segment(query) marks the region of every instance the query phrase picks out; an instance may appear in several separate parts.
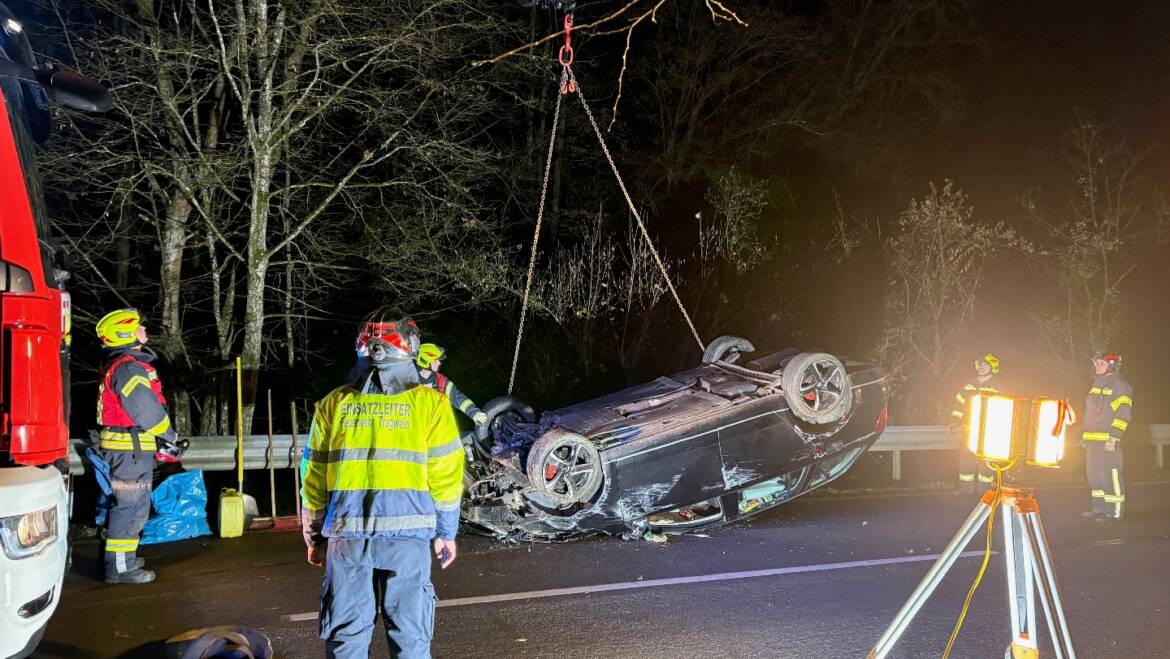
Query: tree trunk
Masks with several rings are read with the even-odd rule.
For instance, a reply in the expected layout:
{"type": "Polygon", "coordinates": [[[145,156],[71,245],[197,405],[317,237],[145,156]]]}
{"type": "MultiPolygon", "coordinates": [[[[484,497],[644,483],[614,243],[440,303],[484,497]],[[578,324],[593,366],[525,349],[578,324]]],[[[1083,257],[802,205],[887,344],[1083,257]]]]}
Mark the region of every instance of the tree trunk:
{"type": "Polygon", "coordinates": [[[204,395],[202,410],[199,427],[199,436],[209,436],[219,434],[219,427],[218,423],[219,415],[219,399],[214,391],[204,395]]]}
{"type": "Polygon", "coordinates": [[[182,268],[188,236],[187,225],[192,209],[191,205],[183,195],[176,191],[166,213],[162,235],[160,277],[162,300],[161,322],[162,332],[160,343],[164,353],[170,358],[171,363],[177,366],[181,358],[186,357],[185,345],[183,341],[181,311],[182,268]]]}
{"type": "Polygon", "coordinates": [[[173,402],[174,414],[172,419],[172,423],[176,433],[181,437],[190,435],[192,426],[191,411],[191,402],[189,394],[185,388],[180,388],[171,393],[170,397],[173,402]]]}

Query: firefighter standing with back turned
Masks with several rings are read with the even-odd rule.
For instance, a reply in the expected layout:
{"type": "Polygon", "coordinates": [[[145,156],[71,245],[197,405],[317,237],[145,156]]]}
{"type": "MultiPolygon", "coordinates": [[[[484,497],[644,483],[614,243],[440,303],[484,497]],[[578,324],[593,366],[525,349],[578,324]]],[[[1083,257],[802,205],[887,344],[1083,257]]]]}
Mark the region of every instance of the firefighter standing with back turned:
{"type": "Polygon", "coordinates": [[[1119,520],[1123,517],[1125,498],[1122,475],[1123,457],[1120,441],[1132,417],[1132,388],[1119,372],[1121,357],[1116,354],[1097,353],[1092,358],[1095,376],[1087,397],[1083,421],[1082,442],[1086,449],[1086,469],[1091,491],[1092,507],[1082,515],[1097,521],[1119,520]]]}
{"type": "Polygon", "coordinates": [[[379,612],[385,626],[391,657],[429,658],[435,611],[429,542],[444,569],[455,560],[463,470],[462,447],[449,400],[434,389],[420,385],[415,365],[419,346],[417,325],[397,308],[385,308],[369,316],[363,326],[369,368],[357,381],[334,390],[318,403],[303,463],[303,526],[310,565],[325,565],[326,573],[321,599],[320,632],[329,659],[368,658],[370,642],[379,612]]]}
{"type": "Polygon", "coordinates": [[[998,374],[1000,362],[995,355],[987,353],[974,362],[976,374],[974,382],[964,385],[954,397],[955,406],[951,413],[950,424],[953,432],[959,435],[959,454],[958,487],[955,493],[974,493],[976,489],[976,482],[988,487],[995,481],[991,471],[982,460],[978,459],[968,447],[963,430],[968,399],[974,394],[981,393],[993,394],[999,392],[992,382],[998,374]]]}
{"type": "Polygon", "coordinates": [[[161,383],[151,363],[157,355],[144,345],[148,339],[140,314],[135,309],[120,309],[107,314],[97,323],[96,333],[109,352],[110,360],[105,367],[98,394],[97,419],[102,428],[99,435],[99,449],[104,460],[109,464],[113,503],[108,515],[108,529],[104,555],[105,582],[117,584],[140,584],[154,581],[155,573],[144,568],[144,560],[136,556],[141,532],[149,514],[153,471],[157,451],[176,459],[185,443],[178,440],[167,413],[161,383]]]}

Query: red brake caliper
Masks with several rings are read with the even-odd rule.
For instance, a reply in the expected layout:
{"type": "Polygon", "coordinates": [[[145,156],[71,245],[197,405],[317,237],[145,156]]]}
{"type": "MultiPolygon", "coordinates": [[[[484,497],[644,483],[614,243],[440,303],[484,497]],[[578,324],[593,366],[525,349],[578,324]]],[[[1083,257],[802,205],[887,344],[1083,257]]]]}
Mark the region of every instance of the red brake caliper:
{"type": "Polygon", "coordinates": [[[554,478],[558,471],[557,467],[551,464],[546,464],[545,471],[545,480],[551,480],[554,478]]]}

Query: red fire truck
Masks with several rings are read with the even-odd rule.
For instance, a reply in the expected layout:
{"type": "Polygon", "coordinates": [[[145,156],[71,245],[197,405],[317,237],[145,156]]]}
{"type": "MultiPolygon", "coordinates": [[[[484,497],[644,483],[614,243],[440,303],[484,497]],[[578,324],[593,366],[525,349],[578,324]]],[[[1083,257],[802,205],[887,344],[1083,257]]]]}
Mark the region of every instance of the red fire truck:
{"type": "Polygon", "coordinates": [[[0,3],[0,197],[0,374],[0,585],[0,657],[25,657],[34,650],[57,604],[67,562],[68,497],[62,471],[53,465],[66,463],[68,452],[68,363],[70,339],[70,298],[64,287],[69,274],[64,256],[52,242],[35,158],[37,144],[48,138],[51,127],[49,105],[53,102],[84,111],[103,111],[110,106],[108,91],[82,76],[62,69],[36,67],[23,23],[0,3]]]}

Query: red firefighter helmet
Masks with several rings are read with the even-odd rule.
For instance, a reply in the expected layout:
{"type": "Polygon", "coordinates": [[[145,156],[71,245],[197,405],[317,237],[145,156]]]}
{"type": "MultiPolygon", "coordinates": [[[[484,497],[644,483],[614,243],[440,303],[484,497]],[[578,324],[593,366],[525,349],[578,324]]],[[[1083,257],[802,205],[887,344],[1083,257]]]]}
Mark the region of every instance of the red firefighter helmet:
{"type": "Polygon", "coordinates": [[[419,331],[416,322],[396,306],[385,306],[368,315],[359,328],[356,344],[358,350],[364,352],[373,361],[412,361],[417,358],[420,344],[419,331]],[[374,347],[378,348],[376,357],[374,347]]]}
{"type": "Polygon", "coordinates": [[[1120,366],[1122,362],[1122,358],[1119,354],[1100,351],[1093,355],[1092,360],[1093,362],[1104,361],[1108,364],[1107,372],[1112,372],[1117,370],[1120,366]]]}

